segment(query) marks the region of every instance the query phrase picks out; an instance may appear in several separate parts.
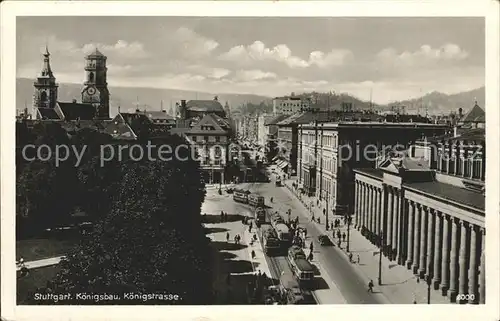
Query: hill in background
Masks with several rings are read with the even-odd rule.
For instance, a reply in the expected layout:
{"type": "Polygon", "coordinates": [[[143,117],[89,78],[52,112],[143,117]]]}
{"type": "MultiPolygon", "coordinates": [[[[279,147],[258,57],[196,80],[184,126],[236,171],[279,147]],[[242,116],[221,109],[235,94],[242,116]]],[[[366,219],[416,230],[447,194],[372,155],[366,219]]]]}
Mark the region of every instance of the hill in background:
{"type": "MultiPolygon", "coordinates": [[[[169,111],[170,106],[175,107],[175,103],[183,99],[187,100],[198,99],[213,99],[216,95],[223,106],[227,101],[232,110],[246,103],[260,104],[261,102],[265,102],[269,103],[272,99],[268,97],[248,94],[209,93],[183,90],[134,87],[116,87],[110,86],[109,89],[111,94],[110,105],[110,111],[111,115],[115,115],[120,105],[122,112],[128,111],[133,112],[139,102],[139,109],[157,110],[161,110],[161,102],[163,99],[163,108],[169,111]]],[[[34,79],[18,78],[16,81],[16,108],[22,111],[25,107],[25,103],[31,109],[34,90],[33,85],[34,79]]],[[[63,101],[81,100],[81,95],[82,85],[69,83],[59,83],[58,100],[63,101]]]]}
{"type": "MultiPolygon", "coordinates": [[[[140,109],[160,110],[163,100],[163,108],[169,111],[170,107],[175,107],[175,103],[183,99],[187,100],[198,99],[213,99],[216,95],[223,106],[227,100],[232,112],[244,114],[253,114],[257,112],[272,112],[272,97],[249,94],[211,93],[185,90],[135,87],[110,87],[111,98],[110,105],[111,115],[116,115],[119,105],[122,111],[134,112],[138,103],[140,109]]],[[[449,95],[437,92],[432,92],[418,98],[381,105],[362,100],[346,93],[308,93],[296,94],[300,96],[313,97],[320,109],[325,109],[329,106],[333,109],[340,109],[342,102],[352,103],[354,109],[368,109],[372,108],[383,111],[390,110],[391,106],[398,105],[406,106],[406,112],[425,114],[427,108],[430,115],[448,114],[452,112],[457,112],[460,107],[466,112],[471,109],[476,99],[480,107],[485,108],[485,86],[474,90],[449,95]]],[[[31,109],[33,93],[33,79],[17,78],[16,105],[17,110],[24,110],[25,104],[31,109]]],[[[80,102],[82,84],[59,83],[59,101],[71,101],[75,99],[80,102]]]]}

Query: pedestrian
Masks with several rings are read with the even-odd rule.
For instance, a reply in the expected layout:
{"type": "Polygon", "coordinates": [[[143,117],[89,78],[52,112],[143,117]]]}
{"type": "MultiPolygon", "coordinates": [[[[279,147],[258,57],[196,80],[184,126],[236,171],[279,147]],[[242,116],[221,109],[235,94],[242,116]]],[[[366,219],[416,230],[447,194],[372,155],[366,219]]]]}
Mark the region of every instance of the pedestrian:
{"type": "Polygon", "coordinates": [[[353,255],[351,252],[349,255],[349,259],[350,263],[353,263],[353,255]]]}
{"type": "Polygon", "coordinates": [[[251,221],[249,224],[249,231],[251,234],[252,230],[253,225],[251,221]]]}
{"type": "Polygon", "coordinates": [[[312,216],[311,221],[314,222],[315,221],[315,217],[313,213],[312,216]]]}
{"type": "Polygon", "coordinates": [[[357,255],[357,262],[359,265],[360,261],[360,257],[358,253],[357,255]]]}
{"type": "Polygon", "coordinates": [[[237,244],[238,240],[238,238],[236,234],[234,237],[234,243],[237,244]]]}
{"type": "Polygon", "coordinates": [[[337,237],[340,241],[341,235],[341,233],[339,228],[337,231],[337,237]]]}
{"type": "Polygon", "coordinates": [[[251,253],[252,259],[256,259],[255,258],[256,255],[254,250],[252,250],[251,253]]]}
{"type": "Polygon", "coordinates": [[[223,222],[224,220],[224,213],[225,212],[221,211],[220,218],[220,222],[223,222]]]}
{"type": "Polygon", "coordinates": [[[321,221],[319,216],[317,220],[318,224],[321,224],[321,221]]]}
{"type": "Polygon", "coordinates": [[[344,240],[345,242],[346,236],[345,231],[342,235],[343,242],[344,240]]]}
{"type": "Polygon", "coordinates": [[[270,202],[273,203],[273,197],[270,197],[270,202]]]}
{"type": "Polygon", "coordinates": [[[313,242],[311,242],[310,245],[310,251],[313,252],[313,248],[314,248],[313,242]]]}
{"type": "Polygon", "coordinates": [[[368,284],[368,291],[366,292],[370,292],[373,293],[373,289],[374,285],[372,280],[370,280],[368,284]]]}
{"type": "Polygon", "coordinates": [[[229,238],[230,238],[229,232],[227,232],[226,235],[226,241],[229,242],[229,238]]]}

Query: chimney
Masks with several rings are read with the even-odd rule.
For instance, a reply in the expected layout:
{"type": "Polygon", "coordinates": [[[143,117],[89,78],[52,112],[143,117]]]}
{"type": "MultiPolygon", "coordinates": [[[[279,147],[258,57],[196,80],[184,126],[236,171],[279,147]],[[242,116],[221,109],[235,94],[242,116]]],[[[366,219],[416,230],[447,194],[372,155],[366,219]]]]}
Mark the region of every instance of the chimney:
{"type": "Polygon", "coordinates": [[[460,120],[463,116],[463,109],[461,108],[459,108],[458,112],[459,118],[460,120]]]}
{"type": "Polygon", "coordinates": [[[218,96],[215,96],[214,99],[214,101],[218,101],[218,96]]]}

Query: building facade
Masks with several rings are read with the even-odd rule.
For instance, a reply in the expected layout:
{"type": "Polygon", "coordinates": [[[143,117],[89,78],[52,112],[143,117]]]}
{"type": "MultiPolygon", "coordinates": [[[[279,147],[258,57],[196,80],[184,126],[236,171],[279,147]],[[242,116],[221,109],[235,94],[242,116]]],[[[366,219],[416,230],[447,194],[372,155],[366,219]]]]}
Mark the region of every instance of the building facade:
{"type": "Polygon", "coordinates": [[[292,92],[292,96],[275,97],[273,100],[273,114],[278,115],[282,114],[291,115],[309,109],[311,104],[310,99],[308,99],[303,97],[295,96],[292,92]]]}
{"type": "Polygon", "coordinates": [[[333,123],[315,123],[299,126],[298,139],[297,163],[299,186],[308,196],[316,196],[324,208],[328,200],[329,214],[347,214],[352,212],[354,204],[354,168],[375,168],[380,151],[391,149],[395,147],[406,148],[424,135],[431,137],[444,134],[450,128],[445,125],[422,123],[391,123],[376,121],[361,122],[357,121],[340,121],[333,123]]]}
{"type": "Polygon", "coordinates": [[[267,123],[275,117],[273,115],[267,114],[261,114],[258,116],[257,125],[257,131],[258,129],[257,136],[257,144],[261,146],[265,146],[267,141],[267,139],[269,132],[269,126],[266,126],[267,123]]]}
{"type": "Polygon", "coordinates": [[[200,165],[203,173],[204,179],[206,183],[224,183],[230,178],[225,176],[226,169],[229,161],[229,151],[231,131],[227,121],[214,114],[206,114],[203,118],[185,133],[186,138],[191,145],[195,148],[200,160],[200,165]]]}
{"type": "Polygon", "coordinates": [[[423,141],[413,147],[406,154],[389,156],[375,169],[355,169],[355,226],[373,243],[383,248],[384,255],[413,271],[418,277],[425,280],[444,296],[448,296],[451,302],[476,304],[485,302],[485,192],[484,169],[485,160],[484,129],[481,133],[476,129],[457,136],[451,135],[423,141]]]}

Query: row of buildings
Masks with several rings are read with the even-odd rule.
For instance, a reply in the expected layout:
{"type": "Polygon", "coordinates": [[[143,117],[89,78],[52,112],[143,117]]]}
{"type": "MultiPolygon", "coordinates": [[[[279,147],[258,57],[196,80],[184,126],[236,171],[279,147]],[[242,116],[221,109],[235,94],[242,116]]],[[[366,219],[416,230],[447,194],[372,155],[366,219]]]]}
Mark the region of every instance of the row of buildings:
{"type": "Polygon", "coordinates": [[[227,102],[223,108],[216,95],[213,100],[182,100],[176,104],[175,117],[162,108],[158,110],[143,110],[137,109],[133,112],[122,112],[118,106],[118,114],[110,118],[110,94],[107,81],[107,58],[97,49],[85,57],[84,73],[85,77],[81,92],[81,102],[75,99],[70,102],[63,102],[58,100],[58,85],[50,64],[50,54],[47,47],[43,56],[43,68],[34,83],[33,110],[31,114],[26,108],[22,114],[17,117],[18,122],[31,126],[37,123],[54,122],[60,123],[62,127],[68,131],[77,131],[83,128],[91,128],[110,135],[117,140],[139,140],[147,138],[156,138],[172,134],[183,136],[189,144],[195,148],[200,158],[200,163],[204,177],[206,183],[222,183],[230,180],[233,173],[228,173],[231,160],[231,156],[228,150],[235,134],[234,124],[230,118],[229,106],[227,102]]]}
{"type": "Polygon", "coordinates": [[[279,153],[271,159],[282,169],[284,175],[296,180],[298,192],[310,197],[312,204],[324,210],[324,222],[332,221],[336,215],[352,216],[354,226],[375,245],[380,246],[384,255],[398,264],[404,265],[453,302],[485,303],[484,259],[485,221],[485,111],[476,103],[465,115],[460,108],[454,121],[437,121],[423,116],[398,113],[383,115],[370,111],[355,110],[347,103],[333,110],[302,110],[292,115],[284,114],[276,115],[267,121],[267,145],[272,140],[279,146],[279,153]]]}

